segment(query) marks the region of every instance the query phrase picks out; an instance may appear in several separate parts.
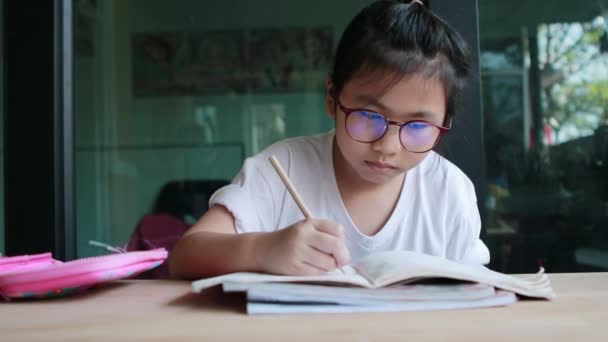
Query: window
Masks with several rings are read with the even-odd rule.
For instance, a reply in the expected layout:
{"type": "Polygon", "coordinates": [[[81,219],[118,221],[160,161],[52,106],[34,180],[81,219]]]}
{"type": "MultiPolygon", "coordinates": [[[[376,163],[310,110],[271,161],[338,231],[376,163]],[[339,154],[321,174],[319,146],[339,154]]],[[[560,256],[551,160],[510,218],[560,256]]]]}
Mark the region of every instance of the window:
{"type": "Polygon", "coordinates": [[[285,137],[324,132],[334,128],[325,111],[325,83],[335,43],[347,22],[367,1],[308,1],[288,2],[279,0],[249,1],[141,0],[117,1],[74,0],[75,85],[77,254],[81,257],[105,252],[89,244],[89,240],[97,240],[114,245],[123,246],[144,216],[161,213],[174,215],[189,224],[201,215],[214,186],[231,180],[239,170],[244,158],[285,137]]]}
{"type": "Polygon", "coordinates": [[[487,212],[486,233],[494,258],[492,267],[505,272],[533,272],[540,264],[552,272],[608,270],[608,12],[600,7],[600,2],[587,1],[555,3],[551,1],[521,2],[479,1],[482,81],[486,149],[487,197],[485,201],[487,212]]]}

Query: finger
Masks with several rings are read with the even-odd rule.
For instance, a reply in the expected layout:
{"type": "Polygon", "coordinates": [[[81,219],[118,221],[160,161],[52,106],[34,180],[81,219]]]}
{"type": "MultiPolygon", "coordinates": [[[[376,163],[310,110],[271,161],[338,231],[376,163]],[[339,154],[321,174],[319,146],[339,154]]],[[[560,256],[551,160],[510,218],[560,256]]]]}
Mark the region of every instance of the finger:
{"type": "Polygon", "coordinates": [[[303,261],[308,264],[315,267],[320,269],[326,272],[332,271],[336,269],[336,262],[333,256],[329,254],[324,253],[314,248],[310,247],[308,252],[304,258],[303,261]]]}
{"type": "Polygon", "coordinates": [[[327,254],[331,254],[335,259],[336,265],[339,267],[346,265],[350,262],[350,254],[346,246],[344,237],[337,237],[323,232],[319,232],[312,235],[309,241],[309,245],[318,250],[327,254]]]}
{"type": "Polygon", "coordinates": [[[338,237],[344,237],[344,229],[342,225],[332,221],[326,220],[314,219],[310,221],[316,230],[338,237]]]}
{"type": "Polygon", "coordinates": [[[316,234],[311,234],[308,244],[312,247],[326,254],[329,254],[333,256],[338,267],[344,266],[350,262],[350,254],[346,246],[344,237],[338,237],[331,235],[327,233],[316,231],[316,234]]]}
{"type": "Polygon", "coordinates": [[[350,261],[350,253],[344,242],[344,240],[341,240],[337,247],[332,253],[335,259],[336,263],[338,267],[341,267],[348,264],[350,261]]]}
{"type": "Polygon", "coordinates": [[[341,242],[339,238],[333,235],[315,230],[309,237],[308,245],[326,254],[332,254],[333,256],[334,251],[338,249],[341,242]]]}
{"type": "Polygon", "coordinates": [[[306,262],[302,262],[299,266],[297,275],[311,276],[312,275],[321,275],[327,273],[327,271],[316,266],[306,262]]]}

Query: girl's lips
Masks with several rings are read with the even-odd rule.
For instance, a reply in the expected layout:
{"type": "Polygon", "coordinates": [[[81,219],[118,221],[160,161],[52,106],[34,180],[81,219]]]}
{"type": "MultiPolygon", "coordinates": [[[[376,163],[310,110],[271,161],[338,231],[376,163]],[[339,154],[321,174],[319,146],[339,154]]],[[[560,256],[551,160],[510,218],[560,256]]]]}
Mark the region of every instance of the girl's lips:
{"type": "Polygon", "coordinates": [[[366,164],[371,167],[375,169],[382,170],[393,170],[397,168],[392,165],[374,161],[365,161],[366,164]]]}

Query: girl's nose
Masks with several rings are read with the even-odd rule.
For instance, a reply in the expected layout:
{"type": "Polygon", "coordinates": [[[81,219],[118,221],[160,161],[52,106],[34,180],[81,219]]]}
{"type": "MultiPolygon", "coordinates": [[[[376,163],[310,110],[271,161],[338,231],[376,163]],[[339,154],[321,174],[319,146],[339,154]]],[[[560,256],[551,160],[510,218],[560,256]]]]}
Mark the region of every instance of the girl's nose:
{"type": "Polygon", "coordinates": [[[374,151],[384,154],[395,154],[400,152],[402,148],[399,135],[400,135],[400,128],[397,126],[389,125],[388,129],[384,136],[379,140],[373,143],[372,147],[374,151]]]}

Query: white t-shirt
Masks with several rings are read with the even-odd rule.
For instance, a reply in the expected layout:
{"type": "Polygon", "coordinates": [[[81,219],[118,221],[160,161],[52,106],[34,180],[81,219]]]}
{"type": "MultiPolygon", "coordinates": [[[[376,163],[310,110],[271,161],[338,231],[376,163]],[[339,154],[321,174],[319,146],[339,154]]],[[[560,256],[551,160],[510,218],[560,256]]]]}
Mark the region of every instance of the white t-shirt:
{"type": "Polygon", "coordinates": [[[327,219],[342,224],[345,229],[346,242],[353,262],[364,256],[380,251],[397,250],[416,251],[470,264],[488,264],[490,252],[479,238],[481,224],[473,184],[463,172],[449,161],[432,151],[419,165],[407,172],[399,200],[393,212],[383,228],[371,237],[361,233],[353,223],[342,201],[335,178],[332,149],[334,138],[334,132],[314,136],[291,138],[275,143],[257,155],[246,159],[242,168],[231,184],[219,189],[210,199],[210,205],[219,204],[224,206],[234,215],[237,233],[277,231],[303,219],[303,215],[268,159],[271,155],[275,155],[315,218],[327,219]]]}

